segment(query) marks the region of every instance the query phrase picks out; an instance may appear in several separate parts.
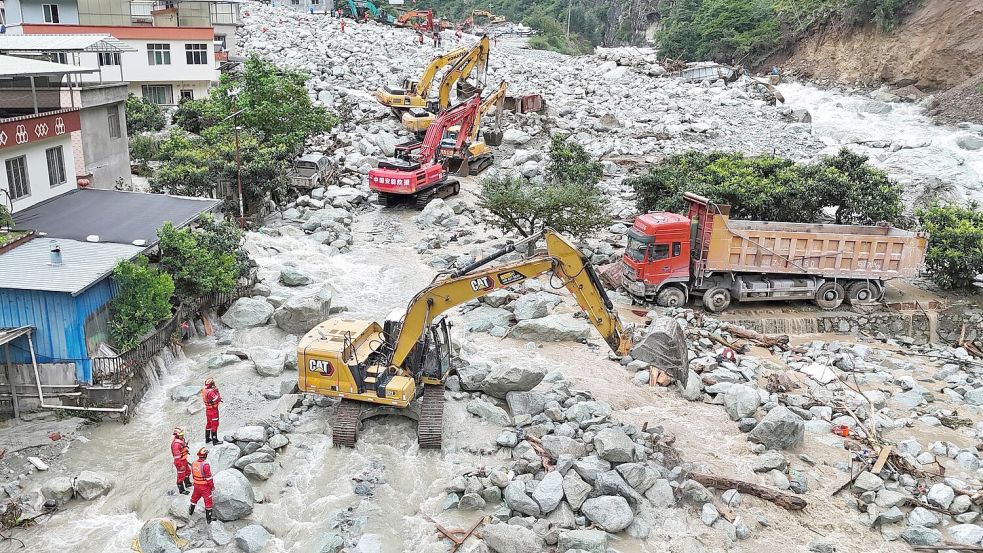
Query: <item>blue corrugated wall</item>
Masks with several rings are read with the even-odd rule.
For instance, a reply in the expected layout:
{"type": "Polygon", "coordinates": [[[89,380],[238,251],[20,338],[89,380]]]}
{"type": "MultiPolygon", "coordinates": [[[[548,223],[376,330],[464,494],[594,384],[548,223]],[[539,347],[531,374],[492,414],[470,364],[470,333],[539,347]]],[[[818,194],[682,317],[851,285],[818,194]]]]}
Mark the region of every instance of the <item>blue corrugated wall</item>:
{"type": "MultiPolygon", "coordinates": [[[[87,317],[111,300],[116,291],[115,284],[107,277],[78,296],[74,297],[67,293],[6,289],[0,288],[0,327],[33,326],[36,330],[33,337],[36,356],[39,363],[53,363],[68,362],[75,363],[77,380],[81,383],[90,383],[92,379],[91,364],[85,338],[84,322],[87,317]]],[[[19,347],[11,347],[11,358],[16,363],[30,363],[30,353],[19,347]]],[[[18,343],[27,342],[19,339],[18,343]]]]}

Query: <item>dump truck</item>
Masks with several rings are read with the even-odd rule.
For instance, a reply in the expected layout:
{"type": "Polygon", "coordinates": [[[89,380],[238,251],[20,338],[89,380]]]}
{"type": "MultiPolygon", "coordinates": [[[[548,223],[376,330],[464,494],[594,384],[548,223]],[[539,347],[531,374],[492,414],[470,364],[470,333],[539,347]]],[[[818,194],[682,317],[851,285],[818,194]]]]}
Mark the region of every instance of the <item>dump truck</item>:
{"type": "Polygon", "coordinates": [[[916,276],[924,262],[928,238],[927,233],[907,231],[884,224],[874,226],[730,220],[730,206],[717,204],[697,194],[684,193],[690,209],[687,215],[654,211],[638,216],[627,233],[628,239],[622,262],[622,286],[635,302],[669,307],[685,305],[692,297],[701,297],[706,310],[715,313],[725,310],[733,300],[748,302],[780,300],[810,300],[823,309],[837,309],[846,299],[850,304],[876,302],[883,298],[887,280],[916,276]]]}

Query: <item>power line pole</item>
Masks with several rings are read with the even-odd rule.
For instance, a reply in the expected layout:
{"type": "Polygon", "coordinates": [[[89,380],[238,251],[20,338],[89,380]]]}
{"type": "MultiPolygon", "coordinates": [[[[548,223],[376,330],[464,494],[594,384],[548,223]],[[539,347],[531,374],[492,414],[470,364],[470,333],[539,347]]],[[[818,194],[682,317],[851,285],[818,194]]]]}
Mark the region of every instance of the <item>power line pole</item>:
{"type": "Polygon", "coordinates": [[[571,16],[572,6],[572,0],[568,0],[568,11],[567,18],[566,35],[566,39],[569,43],[570,29],[571,16]]]}

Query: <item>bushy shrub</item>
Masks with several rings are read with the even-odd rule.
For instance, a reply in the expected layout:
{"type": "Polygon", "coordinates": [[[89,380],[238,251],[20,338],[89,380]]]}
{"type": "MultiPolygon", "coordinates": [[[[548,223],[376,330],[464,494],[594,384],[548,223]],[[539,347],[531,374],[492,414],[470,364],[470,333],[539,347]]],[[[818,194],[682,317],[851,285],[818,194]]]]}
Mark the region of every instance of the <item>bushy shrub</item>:
{"type": "Polygon", "coordinates": [[[932,280],[944,289],[968,289],[972,287],[976,276],[983,273],[983,215],[978,204],[971,204],[966,207],[936,205],[916,212],[916,216],[921,228],[930,234],[929,246],[926,259],[927,270],[932,280]]]}
{"type": "Polygon", "coordinates": [[[120,261],[113,270],[113,280],[118,287],[117,294],[110,304],[109,332],[113,342],[120,351],[125,351],[137,345],[142,337],[154,329],[157,324],[168,319],[171,315],[171,306],[170,299],[174,292],[175,286],[171,276],[149,266],[147,258],[141,255],[131,261],[120,261]]]}

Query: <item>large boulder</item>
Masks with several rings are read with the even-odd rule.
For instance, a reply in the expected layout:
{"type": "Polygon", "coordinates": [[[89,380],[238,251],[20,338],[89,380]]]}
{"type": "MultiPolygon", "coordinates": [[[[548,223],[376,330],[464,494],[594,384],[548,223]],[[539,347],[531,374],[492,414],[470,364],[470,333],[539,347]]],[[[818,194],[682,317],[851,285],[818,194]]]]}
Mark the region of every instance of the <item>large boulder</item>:
{"type": "Polygon", "coordinates": [[[460,379],[461,388],[466,391],[482,391],[486,378],[492,369],[489,365],[482,363],[476,363],[455,369],[460,379]]]}
{"type": "Polygon", "coordinates": [[[273,307],[264,297],[243,297],[236,300],[221,317],[222,322],[228,326],[235,329],[241,329],[265,325],[274,311],[273,307]]]}
{"type": "Polygon", "coordinates": [[[55,477],[45,482],[41,489],[42,496],[46,499],[54,500],[61,507],[71,500],[74,495],[74,489],[71,480],[66,477],[55,477]]]}
{"type": "Polygon", "coordinates": [[[137,539],[141,553],[181,553],[181,546],[187,543],[177,535],[173,522],[166,519],[159,518],[149,520],[142,525],[137,539]]]}
{"type": "Polygon", "coordinates": [[[252,487],[247,478],[240,471],[233,469],[228,469],[214,474],[213,480],[215,485],[213,496],[214,505],[213,513],[220,521],[231,521],[243,518],[252,513],[255,500],[252,487]]]}
{"type": "Polygon", "coordinates": [[[687,342],[681,326],[673,317],[657,317],[647,328],[644,335],[631,350],[632,359],[643,361],[671,375],[681,387],[686,388],[689,365],[687,342]]]}
{"type": "Polygon", "coordinates": [[[724,395],[724,404],[725,410],[730,418],[735,421],[753,416],[760,404],[760,397],[757,389],[744,385],[735,385],[730,387],[724,395]]]}
{"type": "Polygon", "coordinates": [[[503,495],[506,504],[513,510],[529,516],[539,516],[542,514],[538,503],[527,495],[525,489],[525,484],[520,481],[513,481],[506,487],[503,495]]]}
{"type": "Polygon", "coordinates": [[[513,391],[506,394],[506,399],[510,410],[513,416],[524,415],[536,416],[544,411],[548,399],[546,395],[541,393],[528,391],[513,391]]]}
{"type": "Polygon", "coordinates": [[[467,403],[467,411],[493,424],[500,426],[509,426],[511,423],[511,419],[505,410],[483,399],[473,399],[467,403]]]}
{"type": "Polygon", "coordinates": [[[522,296],[515,301],[513,312],[517,320],[524,320],[540,318],[547,316],[552,308],[560,303],[560,299],[557,295],[545,292],[537,292],[535,293],[522,296]]]}
{"type": "Polygon", "coordinates": [[[429,226],[438,225],[449,219],[455,215],[453,209],[443,199],[437,198],[429,202],[424,208],[418,217],[418,222],[424,226],[429,226]]]}
{"type": "Polygon", "coordinates": [[[484,382],[483,391],[488,394],[500,398],[505,398],[509,392],[522,392],[531,390],[545,378],[546,372],[544,368],[504,364],[496,367],[488,374],[484,382]]]}
{"type": "Polygon", "coordinates": [[[463,320],[462,325],[465,330],[472,332],[486,332],[497,326],[505,328],[509,325],[512,319],[512,313],[505,309],[483,305],[465,313],[462,317],[463,320]]]}
{"type": "Polygon", "coordinates": [[[569,313],[562,313],[558,314],[552,314],[545,317],[520,321],[512,330],[511,335],[516,339],[535,341],[582,341],[590,338],[590,325],[584,319],[580,319],[569,313]]]}
{"type": "Polygon", "coordinates": [[[233,467],[235,462],[241,455],[241,450],[235,443],[223,442],[209,449],[208,462],[213,473],[217,473],[233,467]]]}
{"type": "Polygon", "coordinates": [[[575,459],[578,459],[586,455],[586,448],[583,443],[575,439],[565,436],[561,436],[554,434],[548,434],[541,439],[543,448],[552,458],[557,459],[562,455],[569,455],[575,459]]]}
{"type": "Polygon", "coordinates": [[[298,295],[286,300],[273,314],[273,318],[277,326],[289,334],[301,335],[305,334],[318,324],[328,318],[332,299],[331,291],[325,287],[320,290],[298,295]]]}
{"type": "Polygon", "coordinates": [[[533,491],[532,498],[538,503],[541,513],[546,514],[550,513],[559,505],[563,498],[563,476],[557,471],[553,471],[546,474],[533,491]]]}
{"type": "Polygon", "coordinates": [[[521,145],[530,141],[532,137],[527,133],[519,129],[509,128],[504,131],[503,136],[503,143],[510,144],[521,145]]]}
{"type": "Polygon", "coordinates": [[[607,553],[607,543],[608,535],[605,531],[583,529],[581,530],[573,530],[560,533],[558,543],[560,552],[573,550],[582,551],[589,553],[607,553]]]}
{"type": "Polygon", "coordinates": [[[262,376],[274,377],[278,376],[284,372],[285,362],[285,353],[276,349],[264,347],[256,347],[249,350],[250,359],[253,361],[256,372],[262,376]]]}
{"type": "Polygon", "coordinates": [[[91,500],[96,498],[109,492],[113,486],[111,476],[86,470],[81,472],[76,478],[74,484],[75,494],[82,499],[87,500],[91,500]]]}
{"type": "Polygon", "coordinates": [[[199,385],[181,385],[174,387],[171,391],[170,396],[173,401],[179,402],[183,402],[196,396],[200,393],[202,387],[199,385]]]}
{"type": "Polygon", "coordinates": [[[279,282],[285,286],[290,287],[304,286],[309,284],[313,281],[309,276],[301,272],[294,267],[287,265],[282,268],[280,273],[279,282]]]}
{"type": "Polygon", "coordinates": [[[267,439],[267,432],[265,426],[255,425],[248,425],[237,428],[233,433],[233,440],[241,442],[265,442],[267,439]]]}
{"type": "Polygon", "coordinates": [[[234,538],[236,546],[245,553],[259,553],[263,548],[272,536],[264,527],[257,524],[253,524],[244,527],[237,532],[234,538]]]}
{"type": "Polygon", "coordinates": [[[620,463],[631,462],[634,458],[635,444],[622,430],[615,428],[605,428],[596,434],[593,441],[597,454],[600,458],[613,463],[620,463]]]}
{"type": "Polygon", "coordinates": [[[485,542],[491,550],[497,553],[541,553],[545,544],[532,530],[518,526],[506,524],[483,525],[480,532],[485,542]]]}
{"type": "Polygon", "coordinates": [[[608,532],[618,532],[628,527],[635,518],[626,498],[619,496],[602,496],[594,498],[587,499],[581,507],[581,512],[599,528],[608,532]]]}
{"type": "Polygon", "coordinates": [[[772,409],[754,428],[750,433],[748,438],[751,442],[762,444],[768,449],[784,450],[794,447],[802,443],[804,438],[804,420],[784,406],[779,406],[772,409]]]}
{"type": "Polygon", "coordinates": [[[579,509],[592,491],[592,486],[586,482],[574,471],[568,471],[564,477],[563,486],[564,494],[571,507],[576,510],[579,509]]]}

